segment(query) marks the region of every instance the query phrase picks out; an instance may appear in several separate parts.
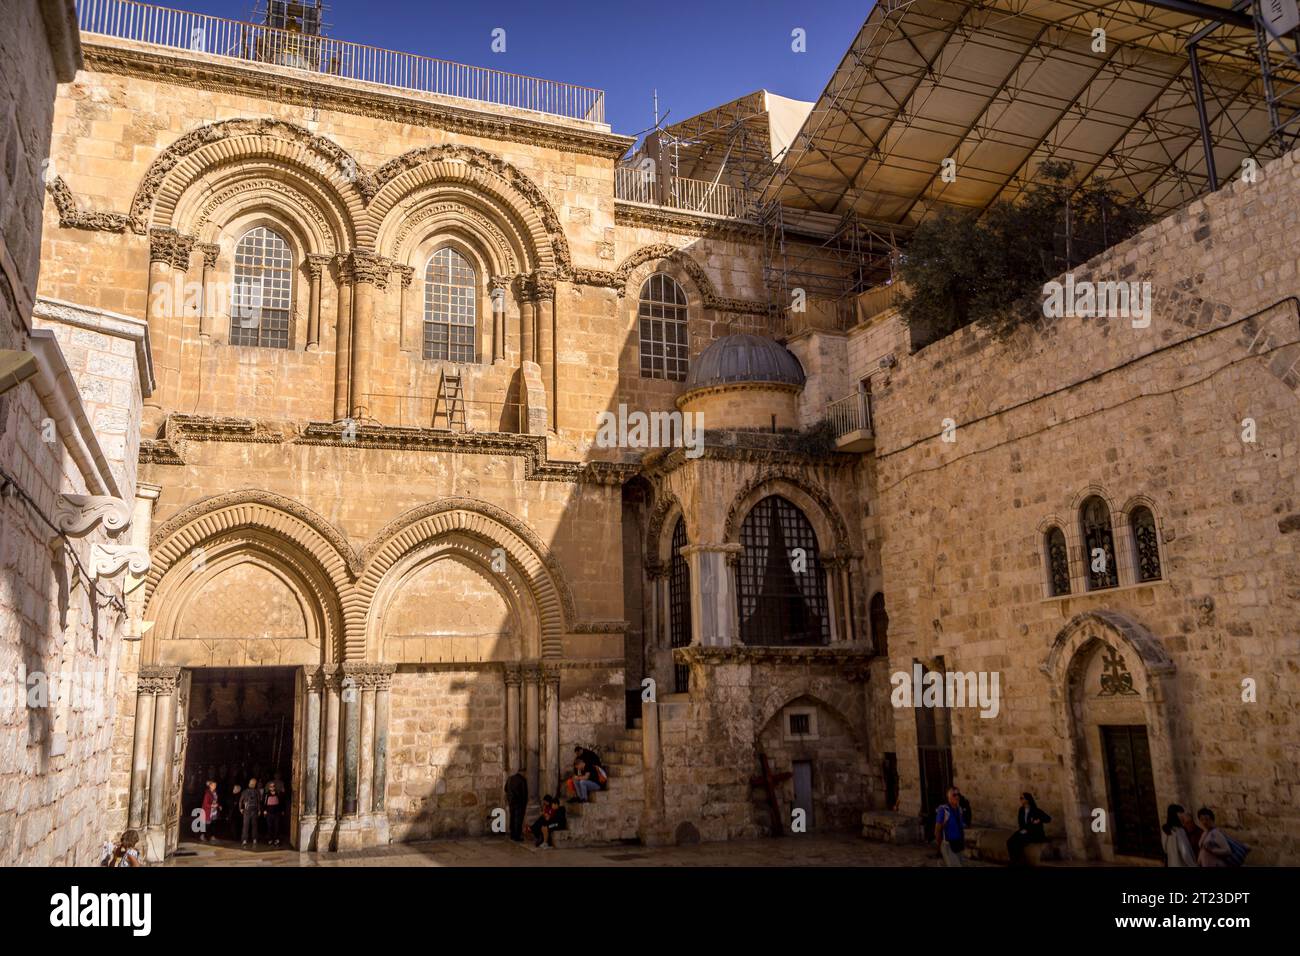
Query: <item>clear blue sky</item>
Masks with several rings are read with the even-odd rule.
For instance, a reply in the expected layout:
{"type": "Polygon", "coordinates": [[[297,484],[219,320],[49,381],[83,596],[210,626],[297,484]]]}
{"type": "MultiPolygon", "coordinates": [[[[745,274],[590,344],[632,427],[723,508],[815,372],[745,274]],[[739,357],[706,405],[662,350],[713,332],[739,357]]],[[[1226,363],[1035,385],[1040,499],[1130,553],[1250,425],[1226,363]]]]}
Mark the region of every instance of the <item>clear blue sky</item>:
{"type": "MultiPolygon", "coordinates": [[[[652,90],[658,87],[661,112],[670,109],[670,123],[761,88],[798,99],[815,100],[873,6],[870,0],[704,0],[649,3],[624,0],[562,0],[438,2],[431,0],[327,0],[329,35],[336,38],[603,89],[607,94],[607,119],[617,133],[634,134],[652,125],[652,90]],[[807,52],[791,52],[791,32],[798,27],[806,31],[807,52]],[[506,31],[506,52],[491,52],[491,32],[499,27],[506,31]]],[[[257,0],[152,0],[159,5],[237,19],[249,18],[257,0]]]]}

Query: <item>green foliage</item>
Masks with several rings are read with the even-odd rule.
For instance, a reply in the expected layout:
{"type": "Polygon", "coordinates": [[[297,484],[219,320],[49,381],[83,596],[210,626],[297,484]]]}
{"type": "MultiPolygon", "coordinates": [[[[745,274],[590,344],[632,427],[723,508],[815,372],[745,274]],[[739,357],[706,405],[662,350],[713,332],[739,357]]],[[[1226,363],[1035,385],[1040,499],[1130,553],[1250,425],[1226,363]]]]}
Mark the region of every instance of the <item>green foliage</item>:
{"type": "Polygon", "coordinates": [[[823,419],[796,433],[791,437],[789,447],[792,452],[816,458],[830,455],[835,451],[836,441],[835,431],[829,420],[823,419]]]}
{"type": "Polygon", "coordinates": [[[950,209],[923,223],[914,234],[900,262],[900,276],[912,290],[900,302],[902,314],[919,346],[929,343],[975,321],[1002,335],[1041,315],[1043,284],[1140,231],[1152,218],[1141,199],[1125,199],[1103,182],[1074,183],[1074,164],[1047,161],[1038,166],[1038,179],[1015,201],[997,201],[981,215],[950,209]]]}

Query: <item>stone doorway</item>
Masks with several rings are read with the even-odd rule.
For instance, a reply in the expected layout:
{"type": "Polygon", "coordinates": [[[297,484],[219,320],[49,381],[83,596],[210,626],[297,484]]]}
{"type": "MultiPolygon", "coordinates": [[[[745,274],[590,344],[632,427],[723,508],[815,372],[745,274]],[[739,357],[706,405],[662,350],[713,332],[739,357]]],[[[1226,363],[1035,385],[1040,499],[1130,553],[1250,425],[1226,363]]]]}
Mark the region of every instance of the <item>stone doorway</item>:
{"type": "Polygon", "coordinates": [[[1109,802],[1111,809],[1115,852],[1122,855],[1160,857],[1161,847],[1158,833],[1160,822],[1147,731],[1145,725],[1106,725],[1099,728],[1101,733],[1109,802]]]}
{"type": "MultiPolygon", "coordinates": [[[[219,841],[240,843],[240,820],[234,786],[246,787],[252,777],[263,787],[274,779],[286,794],[281,813],[279,832],[282,846],[297,846],[296,735],[301,694],[300,669],[289,667],[204,667],[191,669],[180,801],[179,841],[198,842],[196,825],[207,779],[217,780],[222,812],[207,834],[219,841]]],[[[259,846],[264,846],[268,838],[266,817],[259,820],[259,846]]]]}

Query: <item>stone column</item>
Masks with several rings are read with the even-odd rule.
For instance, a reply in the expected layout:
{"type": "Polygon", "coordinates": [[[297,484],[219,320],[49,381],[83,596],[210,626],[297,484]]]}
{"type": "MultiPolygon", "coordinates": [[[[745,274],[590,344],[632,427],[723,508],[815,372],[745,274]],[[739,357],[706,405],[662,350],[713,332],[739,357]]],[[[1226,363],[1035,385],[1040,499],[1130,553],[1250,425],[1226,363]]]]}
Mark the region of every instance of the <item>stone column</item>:
{"type": "Polygon", "coordinates": [[[322,695],[324,688],[324,675],[319,668],[307,670],[304,681],[304,715],[301,741],[303,765],[302,790],[302,806],[299,822],[298,848],[302,851],[316,849],[319,807],[321,726],[322,695]]]}
{"type": "Polygon", "coordinates": [[[177,706],[176,693],[180,667],[158,667],[141,668],[141,680],[154,694],[154,718],[150,765],[150,777],[147,822],[144,837],[144,849],[147,859],[154,862],[161,861],[166,855],[168,783],[172,768],[177,706]]]}
{"type": "Polygon", "coordinates": [[[524,684],[525,753],[525,762],[530,790],[539,800],[542,794],[539,789],[540,781],[540,690],[541,672],[539,666],[535,663],[525,667],[523,676],[524,684]]]}
{"type": "Polygon", "coordinates": [[[323,745],[319,810],[319,829],[318,848],[325,851],[332,848],[338,815],[339,723],[341,683],[341,673],[337,664],[326,664],[322,669],[324,699],[323,714],[320,734],[323,745]]]}
{"type": "Polygon", "coordinates": [[[146,811],[149,789],[155,703],[154,690],[151,682],[141,674],[138,680],[130,786],[128,826],[134,829],[141,829],[147,821],[146,811]]]}
{"type": "Polygon", "coordinates": [[[321,295],[323,274],[328,267],[332,257],[326,255],[312,254],[307,257],[307,267],[310,277],[310,294],[306,348],[307,352],[319,350],[321,319],[321,295]]]}
{"type": "Polygon", "coordinates": [[[398,323],[398,350],[417,350],[423,358],[423,309],[420,310],[420,316],[416,323],[420,335],[413,335],[414,331],[408,322],[408,296],[415,272],[414,267],[390,262],[390,266],[400,277],[399,303],[397,315],[398,323]]]}
{"type": "Polygon", "coordinates": [[[341,683],[341,696],[342,718],[340,731],[343,741],[341,749],[342,764],[340,771],[342,778],[341,815],[345,817],[354,816],[358,813],[359,800],[360,740],[360,685],[355,675],[346,672],[341,683]]]}
{"type": "Polygon", "coordinates": [[[220,252],[220,246],[214,243],[205,243],[197,246],[203,257],[202,290],[200,309],[200,339],[204,342],[210,342],[214,320],[218,314],[214,303],[210,301],[213,291],[211,287],[211,275],[215,270],[220,252]]]}
{"type": "Polygon", "coordinates": [[[836,643],[842,640],[843,626],[841,621],[842,603],[840,596],[841,581],[839,573],[840,559],[833,557],[826,557],[821,562],[827,590],[827,605],[828,621],[830,628],[830,643],[836,643]]]}
{"type": "Polygon", "coordinates": [[[505,359],[506,319],[505,308],[506,292],[511,280],[503,276],[493,276],[488,279],[489,300],[492,316],[491,351],[492,363],[505,359]]]}
{"type": "Polygon", "coordinates": [[[545,758],[546,788],[558,788],[560,777],[560,729],[559,725],[560,683],[560,670],[558,665],[547,664],[543,665],[543,678],[545,686],[545,758]]]}
{"type": "Polygon", "coordinates": [[[352,331],[352,302],[355,279],[351,258],[345,255],[341,255],[336,258],[337,276],[337,315],[334,402],[334,421],[348,418],[350,408],[351,343],[352,331]]]}
{"type": "Polygon", "coordinates": [[[853,607],[851,583],[852,576],[851,571],[851,558],[845,558],[839,571],[840,575],[844,620],[843,641],[855,641],[856,630],[853,615],[853,607]]]}
{"type": "Polygon", "coordinates": [[[182,321],[185,298],[183,281],[195,240],[172,229],[151,229],[149,233],[150,243],[149,286],[147,298],[147,314],[157,387],[145,403],[144,419],[146,436],[153,437],[165,416],[165,410],[176,405],[181,357],[182,321]],[[178,277],[181,281],[178,287],[175,281],[178,277]]]}
{"type": "Polygon", "coordinates": [[[711,646],[726,646],[739,642],[736,599],[733,571],[729,564],[740,555],[742,548],[739,544],[699,545],[686,546],[681,551],[689,566],[691,590],[692,644],[711,646]]]}
{"type": "Polygon", "coordinates": [[[373,675],[367,674],[361,683],[361,705],[359,735],[359,752],[358,811],[363,817],[373,812],[373,787],[376,687],[373,675]]]}
{"type": "Polygon", "coordinates": [[[504,680],[506,696],[506,769],[511,775],[520,768],[520,694],[522,679],[521,670],[517,664],[507,664],[504,671],[504,680]]]}
{"type": "Polygon", "coordinates": [[[526,276],[520,279],[520,362],[527,362],[536,361],[534,341],[534,334],[536,325],[537,305],[532,279],[526,276]]]}
{"type": "Polygon", "coordinates": [[[535,279],[538,299],[537,318],[536,360],[541,367],[543,384],[546,392],[549,428],[554,432],[557,428],[557,402],[555,344],[556,282],[554,274],[540,271],[535,279]]]}
{"type": "Polygon", "coordinates": [[[357,249],[352,255],[355,280],[353,320],[352,381],[350,415],[355,419],[365,419],[373,406],[371,395],[371,370],[375,357],[373,353],[375,305],[378,294],[387,290],[388,263],[384,258],[371,251],[357,249]]]}
{"type": "Polygon", "coordinates": [[[392,679],[396,665],[377,665],[375,680],[375,705],[373,763],[373,808],[378,817],[379,842],[387,843],[386,791],[387,747],[392,679]]]}

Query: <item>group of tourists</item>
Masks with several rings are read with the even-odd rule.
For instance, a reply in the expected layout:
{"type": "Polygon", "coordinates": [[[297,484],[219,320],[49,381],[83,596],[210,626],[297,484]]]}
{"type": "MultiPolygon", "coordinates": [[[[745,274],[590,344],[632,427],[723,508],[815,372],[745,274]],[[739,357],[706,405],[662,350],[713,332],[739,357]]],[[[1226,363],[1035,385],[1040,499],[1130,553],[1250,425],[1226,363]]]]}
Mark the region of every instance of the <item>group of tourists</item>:
{"type": "MultiPolygon", "coordinates": [[[[1166,821],[1162,828],[1162,843],[1168,867],[1221,867],[1241,865],[1250,849],[1216,828],[1214,812],[1203,806],[1194,819],[1181,805],[1171,804],[1168,808],[1166,821]]],[[[935,816],[935,840],[945,866],[961,866],[967,828],[971,827],[971,806],[955,785],[947,790],[945,803],[937,808],[935,816]]],[[[1025,851],[1030,844],[1048,842],[1044,827],[1051,822],[1051,816],[1041,809],[1030,792],[1022,792],[1017,818],[1017,830],[1006,840],[1011,866],[1027,863],[1025,851]]]]}
{"type": "Polygon", "coordinates": [[[1197,810],[1196,819],[1179,804],[1170,804],[1167,808],[1166,822],[1162,827],[1161,841],[1168,867],[1221,867],[1238,866],[1243,863],[1249,848],[1230,837],[1216,826],[1214,813],[1206,806],[1197,810]]]}
{"type": "MultiPolygon", "coordinates": [[[[609,778],[597,753],[579,745],[574,750],[573,774],[564,782],[569,802],[588,802],[592,792],[602,789],[609,778]]],[[[553,794],[546,794],[542,798],[539,816],[528,827],[534,838],[534,849],[554,848],[553,833],[567,828],[567,810],[553,794]]],[[[504,789],[508,808],[510,836],[514,842],[524,842],[523,831],[529,796],[528,782],[523,769],[519,769],[507,779],[504,789]]]]}
{"type": "Polygon", "coordinates": [[[278,774],[264,789],[256,778],[250,778],[247,787],[242,788],[236,783],[231,789],[229,807],[219,792],[217,781],[211,779],[207,781],[200,810],[202,826],[199,832],[200,840],[206,842],[216,838],[217,825],[224,819],[226,836],[232,840],[239,838],[243,848],[257,845],[264,821],[266,844],[279,847],[285,813],[288,808],[287,789],[278,774]]]}

